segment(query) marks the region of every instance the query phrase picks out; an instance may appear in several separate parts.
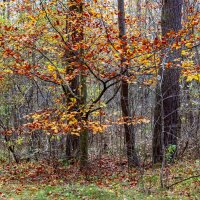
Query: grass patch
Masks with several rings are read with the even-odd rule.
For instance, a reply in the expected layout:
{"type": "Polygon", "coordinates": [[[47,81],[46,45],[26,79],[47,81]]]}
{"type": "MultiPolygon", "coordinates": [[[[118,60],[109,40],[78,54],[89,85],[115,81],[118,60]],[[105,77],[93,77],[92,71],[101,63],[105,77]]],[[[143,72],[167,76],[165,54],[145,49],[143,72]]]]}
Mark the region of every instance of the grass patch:
{"type": "Polygon", "coordinates": [[[121,189],[116,191],[106,188],[101,188],[93,184],[87,185],[87,186],[76,184],[74,185],[54,186],[46,186],[38,188],[29,186],[24,187],[22,191],[16,188],[14,190],[14,188],[10,191],[4,189],[2,197],[6,199],[12,198],[15,200],[51,200],[49,199],[63,200],[67,199],[68,200],[79,200],[83,199],[100,200],[107,200],[134,199],[140,199],[137,197],[141,196],[140,200],[145,195],[126,190],[124,191],[121,189]],[[136,197],[138,198],[134,198],[134,196],[136,197]]]}
{"type": "Polygon", "coordinates": [[[199,198],[200,190],[197,188],[191,187],[192,181],[191,181],[172,189],[168,190],[163,190],[157,189],[159,190],[150,193],[146,192],[139,191],[139,188],[129,188],[125,189],[121,186],[115,189],[103,188],[93,184],[85,185],[76,184],[74,185],[52,186],[41,186],[37,187],[29,185],[30,186],[21,186],[21,190],[19,185],[13,185],[10,187],[4,188],[1,192],[1,199],[27,200],[83,200],[81,199],[90,200],[138,200],[142,199],[149,200],[178,200],[180,199],[185,200],[190,199],[194,199],[198,200],[199,198]]]}
{"type": "MultiPolygon", "coordinates": [[[[135,170],[131,172],[124,170],[120,171],[120,168],[117,168],[117,172],[113,171],[107,167],[112,163],[108,159],[108,164],[103,169],[95,167],[91,168],[90,173],[87,177],[83,174],[74,166],[61,166],[55,169],[49,165],[42,163],[23,163],[20,165],[0,165],[0,200],[81,200],[137,200],[177,200],[181,199],[184,200],[199,200],[200,195],[200,178],[196,177],[180,182],[180,181],[199,174],[199,161],[181,161],[172,165],[166,166],[164,173],[164,182],[169,185],[179,182],[168,189],[161,189],[160,187],[159,178],[160,168],[147,168],[142,178],[139,171],[135,170]]],[[[116,170],[117,165],[114,165],[116,170]]]]}

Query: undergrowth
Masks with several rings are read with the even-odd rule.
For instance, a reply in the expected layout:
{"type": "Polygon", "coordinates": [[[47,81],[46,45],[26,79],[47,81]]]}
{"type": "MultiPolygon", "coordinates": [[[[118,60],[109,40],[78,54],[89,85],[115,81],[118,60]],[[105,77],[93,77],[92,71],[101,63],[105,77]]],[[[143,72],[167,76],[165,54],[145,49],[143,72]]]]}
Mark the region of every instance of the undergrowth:
{"type": "Polygon", "coordinates": [[[143,173],[139,170],[134,169],[130,171],[124,163],[123,164],[118,160],[113,160],[107,157],[97,160],[91,164],[88,171],[80,172],[76,164],[68,166],[66,166],[61,163],[54,163],[36,162],[22,163],[18,165],[13,163],[7,164],[1,164],[0,169],[0,200],[63,200],[67,199],[72,200],[80,199],[93,200],[113,200],[111,199],[123,200],[158,199],[193,199],[197,200],[200,199],[200,179],[199,174],[200,164],[200,160],[194,160],[180,161],[170,165],[167,165],[164,170],[164,181],[166,188],[161,188],[159,175],[160,171],[159,167],[153,167],[150,165],[143,167],[143,173]]]}

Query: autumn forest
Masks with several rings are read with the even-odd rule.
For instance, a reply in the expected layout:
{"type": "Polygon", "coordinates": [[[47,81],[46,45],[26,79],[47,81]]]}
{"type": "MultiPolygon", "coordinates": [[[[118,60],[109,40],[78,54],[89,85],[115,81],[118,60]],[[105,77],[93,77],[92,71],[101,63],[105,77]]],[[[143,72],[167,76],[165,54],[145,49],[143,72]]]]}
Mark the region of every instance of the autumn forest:
{"type": "Polygon", "coordinates": [[[0,200],[76,200],[80,199],[91,200],[117,199],[121,200],[166,199],[200,199],[200,92],[199,88],[200,78],[200,11],[200,6],[198,0],[34,0],[0,0],[0,200]]]}

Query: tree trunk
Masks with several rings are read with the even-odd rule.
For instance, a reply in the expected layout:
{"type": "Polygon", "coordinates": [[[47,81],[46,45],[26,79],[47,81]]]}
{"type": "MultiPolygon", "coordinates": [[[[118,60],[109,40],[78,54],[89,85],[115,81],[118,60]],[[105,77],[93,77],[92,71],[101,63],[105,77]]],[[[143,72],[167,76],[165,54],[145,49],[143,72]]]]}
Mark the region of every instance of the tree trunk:
{"type": "MultiPolygon", "coordinates": [[[[160,80],[157,84],[156,91],[156,98],[154,114],[154,121],[153,146],[153,163],[161,162],[163,159],[163,154],[164,154],[162,146],[164,145],[164,149],[167,149],[170,145],[174,145],[177,147],[177,138],[180,134],[180,117],[178,112],[180,105],[180,85],[179,87],[180,70],[179,66],[180,62],[180,50],[175,49],[171,49],[168,51],[163,52],[164,58],[163,56],[162,66],[159,71],[160,80]],[[166,68],[165,65],[167,63],[171,63],[170,68],[166,68]],[[163,141],[161,140],[163,136],[163,141]]],[[[171,31],[178,32],[181,28],[181,18],[182,0],[163,0],[163,3],[161,21],[162,35],[166,36],[167,33],[171,31]]],[[[178,149],[175,150],[174,157],[178,149]]],[[[177,41],[181,38],[176,38],[177,41]]]]}
{"type": "MultiPolygon", "coordinates": [[[[129,119],[130,121],[131,114],[130,116],[129,99],[129,86],[127,81],[123,79],[121,83],[121,99],[120,97],[121,105],[122,115],[124,122],[124,130],[126,146],[127,155],[128,161],[128,165],[129,167],[138,166],[139,164],[139,162],[135,148],[135,134],[134,127],[131,123],[130,126],[127,122],[129,119]]],[[[122,41],[124,43],[122,46],[123,49],[125,54],[125,48],[124,48],[126,44],[125,37],[126,33],[125,24],[125,15],[124,4],[124,0],[118,0],[118,15],[119,33],[119,37],[122,41]]],[[[126,75],[128,75],[128,66],[123,66],[126,60],[124,56],[123,55],[121,59],[122,71],[126,70],[125,76],[126,75]]]]}
{"type": "MultiPolygon", "coordinates": [[[[87,168],[88,162],[88,131],[87,127],[86,127],[83,127],[80,136],[80,169],[83,170],[87,168]]],[[[87,97],[87,87],[86,76],[84,70],[82,70],[80,75],[81,93],[81,103],[80,101],[81,106],[85,106],[87,102],[86,103],[87,97]]],[[[81,111],[83,112],[82,120],[85,122],[86,126],[87,126],[87,122],[88,118],[87,113],[86,115],[85,110],[81,111]]],[[[83,55],[84,51],[81,47],[80,51],[81,63],[82,67],[84,64],[83,55]]],[[[80,33],[81,41],[85,40],[84,39],[84,34],[83,25],[79,28],[81,29],[80,33]]],[[[80,13],[83,13],[83,6],[81,2],[80,7],[80,13]]]]}
{"type": "MultiPolygon", "coordinates": [[[[66,142],[66,154],[68,158],[72,157],[74,152],[76,153],[75,157],[79,156],[76,154],[80,153],[79,157],[80,163],[80,168],[82,169],[86,167],[87,166],[88,158],[88,131],[84,124],[81,130],[80,137],[75,136],[71,135],[68,135],[66,142]]],[[[73,109],[77,110],[81,111],[80,112],[77,117],[78,119],[84,121],[86,125],[87,123],[87,117],[85,116],[83,108],[86,103],[87,93],[86,77],[83,71],[81,71],[70,83],[71,88],[75,95],[80,97],[80,99],[76,99],[77,103],[76,107],[73,109]]],[[[71,38],[70,39],[73,45],[83,42],[84,36],[82,20],[82,16],[81,16],[77,19],[77,23],[74,26],[74,22],[70,23],[70,19],[69,21],[69,25],[66,26],[66,32],[72,32],[71,38]]],[[[77,50],[71,50],[71,52],[67,52],[69,57],[68,62],[73,63],[78,63],[80,66],[77,67],[83,66],[83,49],[81,48],[77,50]]],[[[69,10],[70,10],[72,16],[76,16],[77,13],[83,14],[83,5],[82,1],[74,0],[76,1],[71,0],[73,3],[69,10]]],[[[67,74],[73,73],[75,65],[70,65],[68,69],[67,74]]],[[[70,98],[75,98],[69,95],[68,97],[68,101],[70,101],[70,98]]]]}
{"type": "MultiPolygon", "coordinates": [[[[75,135],[72,135],[69,133],[66,138],[66,158],[68,161],[72,161],[72,162],[78,158],[79,150],[79,137],[75,135]]],[[[66,26],[66,34],[72,32],[72,36],[68,38],[70,43],[74,44],[79,43],[82,39],[80,35],[77,30],[77,27],[72,24],[69,18],[69,21],[67,15],[66,26]]],[[[71,50],[66,50],[65,56],[64,60],[66,60],[68,65],[66,70],[66,74],[69,75],[73,75],[75,68],[71,63],[77,62],[77,58],[73,55],[79,54],[79,50],[75,51],[71,50]]],[[[69,83],[71,89],[76,96],[79,96],[80,79],[79,75],[76,75],[69,83]]],[[[73,3],[69,8],[70,16],[72,16],[81,10],[80,7],[79,3],[73,0],[71,0],[71,3],[73,3]]],[[[75,97],[68,91],[66,99],[67,104],[69,104],[71,100],[71,98],[75,97]]],[[[77,98],[77,106],[72,109],[74,110],[78,109],[79,104],[77,98]]],[[[65,87],[66,91],[68,90],[65,87]]]]}

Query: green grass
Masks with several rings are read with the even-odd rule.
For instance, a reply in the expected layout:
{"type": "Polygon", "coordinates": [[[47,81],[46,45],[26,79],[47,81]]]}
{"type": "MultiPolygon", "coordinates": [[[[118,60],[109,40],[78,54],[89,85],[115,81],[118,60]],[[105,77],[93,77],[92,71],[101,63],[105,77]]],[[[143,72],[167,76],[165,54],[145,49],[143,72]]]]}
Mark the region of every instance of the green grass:
{"type": "MultiPolygon", "coordinates": [[[[137,172],[131,174],[127,174],[122,172],[119,174],[115,173],[107,174],[101,177],[92,174],[87,180],[79,171],[75,176],[69,176],[74,174],[70,171],[56,178],[52,175],[53,171],[48,172],[51,168],[45,165],[41,168],[43,166],[29,163],[25,163],[22,165],[9,166],[9,168],[0,168],[0,200],[83,200],[151,200],[200,200],[200,177],[191,178],[173,186],[168,189],[161,189],[160,187],[159,168],[154,169],[150,168],[146,170],[142,179],[137,172]],[[31,176],[39,170],[43,170],[37,180],[31,180],[31,176]],[[30,172],[32,173],[30,175],[26,174],[30,172]]],[[[165,173],[165,184],[170,185],[178,182],[186,178],[199,174],[199,160],[195,161],[181,161],[169,166],[168,173],[168,177],[165,173]]]]}
{"type": "Polygon", "coordinates": [[[3,191],[5,197],[8,199],[12,197],[15,200],[51,200],[49,199],[62,200],[64,199],[71,200],[89,199],[94,200],[112,200],[117,199],[115,200],[126,199],[135,199],[134,196],[135,196],[132,192],[127,194],[130,196],[128,196],[122,191],[124,190],[118,191],[116,192],[110,189],[104,188],[99,188],[99,187],[92,184],[91,184],[87,186],[82,186],[78,184],[75,185],[55,186],[48,186],[38,189],[34,187],[29,187],[31,186],[24,188],[22,191],[15,193],[13,189],[13,191],[3,191]]]}
{"type": "Polygon", "coordinates": [[[115,186],[115,189],[111,188],[101,188],[96,185],[92,184],[88,185],[79,185],[81,184],[58,186],[37,186],[39,187],[28,185],[30,186],[24,186],[21,190],[19,185],[13,185],[4,189],[0,192],[3,192],[3,196],[5,199],[24,200],[83,200],[81,199],[90,200],[144,200],[142,199],[149,200],[176,200],[183,199],[181,200],[194,199],[199,200],[200,189],[194,187],[191,192],[192,181],[187,181],[187,183],[182,184],[178,185],[175,189],[171,190],[162,190],[158,189],[157,191],[150,193],[139,191],[137,187],[126,189],[122,188],[121,185],[115,186]],[[184,186],[190,193],[190,196],[187,196],[187,193],[180,193],[184,186]]]}

